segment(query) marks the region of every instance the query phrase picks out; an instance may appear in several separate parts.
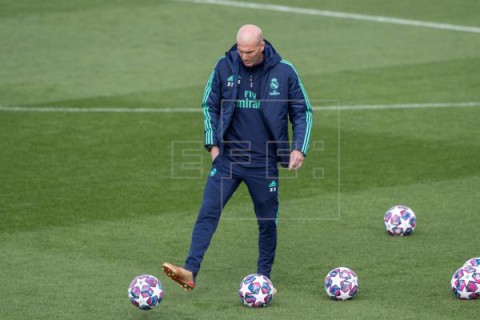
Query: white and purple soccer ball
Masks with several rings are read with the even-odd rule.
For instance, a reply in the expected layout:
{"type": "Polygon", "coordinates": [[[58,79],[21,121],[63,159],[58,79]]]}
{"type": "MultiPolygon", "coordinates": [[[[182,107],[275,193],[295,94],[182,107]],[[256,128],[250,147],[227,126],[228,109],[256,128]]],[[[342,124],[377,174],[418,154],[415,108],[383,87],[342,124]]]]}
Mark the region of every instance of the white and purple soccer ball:
{"type": "Polygon", "coordinates": [[[149,310],[155,307],[162,301],[164,297],[164,293],[161,282],[155,277],[151,275],[145,274],[144,275],[140,275],[134,278],[131,282],[128,289],[128,296],[132,304],[138,308],[144,310],[149,310]]]}
{"type": "Polygon", "coordinates": [[[272,283],[268,277],[258,274],[250,274],[244,278],[240,284],[240,287],[238,292],[241,301],[245,306],[255,308],[261,307],[265,307],[272,301],[273,297],[273,293],[274,287],[272,283]]]}
{"type": "Polygon", "coordinates": [[[327,294],[331,299],[336,300],[347,300],[353,298],[357,294],[359,286],[358,279],[357,275],[350,269],[346,267],[338,267],[333,269],[329,272],[325,278],[324,288],[327,294]]]}
{"type": "Polygon", "coordinates": [[[384,218],[384,222],[386,230],[390,235],[395,236],[407,236],[413,233],[416,227],[416,218],[415,214],[412,209],[406,206],[400,205],[396,205],[388,210],[385,214],[384,218]]]}
{"type": "Polygon", "coordinates": [[[470,266],[476,268],[480,273],[480,257],[475,257],[468,260],[464,263],[464,266],[470,266]]]}
{"type": "Polygon", "coordinates": [[[459,268],[453,275],[451,281],[451,285],[453,292],[457,298],[464,300],[470,300],[478,298],[480,295],[480,270],[474,267],[466,265],[459,268]]]}

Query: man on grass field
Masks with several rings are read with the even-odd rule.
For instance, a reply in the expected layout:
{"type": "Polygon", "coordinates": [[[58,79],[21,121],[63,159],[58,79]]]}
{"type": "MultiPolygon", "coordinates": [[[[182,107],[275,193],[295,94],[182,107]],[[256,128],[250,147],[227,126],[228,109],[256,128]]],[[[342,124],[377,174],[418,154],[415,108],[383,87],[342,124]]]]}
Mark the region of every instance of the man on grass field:
{"type": "Polygon", "coordinates": [[[205,187],[202,205],[194,227],[190,248],[184,267],[180,267],[169,263],[162,264],[165,274],[187,290],[194,289],[202,260],[218,224],[222,209],[242,182],[247,186],[253,203],[259,229],[259,251],[257,273],[270,278],[275,255],[277,238],[278,200],[279,181],[278,176],[278,164],[293,170],[301,167],[308,150],[312,124],[312,109],[301,81],[292,64],[282,59],[269,42],[263,39],[262,29],[254,25],[244,25],[238,31],[235,45],[224,56],[219,59],[207,82],[202,103],[205,131],[205,147],[211,153],[212,165],[205,187]],[[292,124],[292,143],[289,142],[288,123],[289,119],[292,124]]]}

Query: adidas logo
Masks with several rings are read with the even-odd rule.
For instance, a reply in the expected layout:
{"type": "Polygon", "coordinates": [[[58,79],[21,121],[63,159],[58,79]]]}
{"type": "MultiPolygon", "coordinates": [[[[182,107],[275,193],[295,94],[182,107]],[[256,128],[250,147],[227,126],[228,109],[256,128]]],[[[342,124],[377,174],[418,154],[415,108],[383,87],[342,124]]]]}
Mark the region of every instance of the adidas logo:
{"type": "Polygon", "coordinates": [[[277,184],[273,179],[272,181],[269,185],[270,192],[276,192],[277,190],[277,184]]]}
{"type": "MultiPolygon", "coordinates": [[[[230,75],[227,79],[227,87],[233,87],[233,83],[234,79],[232,74],[231,77],[230,75]]],[[[240,84],[241,78],[242,77],[238,76],[238,84],[240,84]]]]}
{"type": "Polygon", "coordinates": [[[227,78],[227,87],[233,87],[233,75],[231,75],[231,76],[227,78]]]}

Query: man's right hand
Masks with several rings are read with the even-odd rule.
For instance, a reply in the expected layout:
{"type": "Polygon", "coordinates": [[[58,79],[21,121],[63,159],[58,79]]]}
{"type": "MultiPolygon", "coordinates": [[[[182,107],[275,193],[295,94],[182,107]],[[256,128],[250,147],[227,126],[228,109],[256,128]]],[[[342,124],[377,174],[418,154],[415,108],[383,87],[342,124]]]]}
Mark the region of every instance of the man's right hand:
{"type": "Polygon", "coordinates": [[[216,159],[215,158],[219,155],[219,150],[218,146],[212,146],[211,152],[210,150],[212,162],[216,159]]]}

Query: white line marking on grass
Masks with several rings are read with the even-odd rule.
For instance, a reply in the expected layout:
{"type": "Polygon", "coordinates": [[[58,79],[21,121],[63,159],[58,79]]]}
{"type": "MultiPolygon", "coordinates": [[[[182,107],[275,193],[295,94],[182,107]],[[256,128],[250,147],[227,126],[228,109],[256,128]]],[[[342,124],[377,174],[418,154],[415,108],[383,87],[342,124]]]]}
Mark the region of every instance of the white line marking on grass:
{"type": "Polygon", "coordinates": [[[474,27],[424,21],[405,19],[381,16],[376,16],[360,14],[323,10],[308,8],[290,7],[290,6],[270,4],[263,4],[250,2],[215,0],[180,0],[178,1],[192,3],[218,5],[235,7],[253,9],[292,13],[307,15],[320,16],[326,17],[347,19],[368,21],[373,22],[393,24],[420,27],[446,30],[476,33],[480,33],[480,27],[474,27]]]}
{"type": "Polygon", "coordinates": [[[105,107],[101,108],[77,107],[57,107],[51,106],[41,107],[11,106],[0,106],[0,111],[23,112],[47,112],[70,113],[184,113],[201,112],[201,107],[195,108],[109,108],[105,107]]]}
{"type": "Polygon", "coordinates": [[[400,109],[418,109],[441,108],[453,108],[476,107],[480,107],[480,102],[460,102],[458,103],[421,103],[399,104],[370,105],[349,105],[327,106],[323,107],[319,106],[315,106],[314,109],[316,111],[323,111],[346,110],[377,110],[400,109]]]}
{"type": "MultiPolygon", "coordinates": [[[[24,112],[61,113],[201,113],[202,111],[200,107],[196,108],[96,108],[62,107],[47,106],[45,107],[11,106],[0,106],[0,112],[24,112]]],[[[400,109],[419,109],[442,108],[455,108],[480,107],[480,102],[464,102],[450,103],[421,103],[399,104],[364,105],[341,105],[319,106],[315,106],[312,108],[316,111],[358,110],[377,110],[400,109]]]]}

